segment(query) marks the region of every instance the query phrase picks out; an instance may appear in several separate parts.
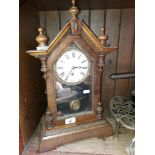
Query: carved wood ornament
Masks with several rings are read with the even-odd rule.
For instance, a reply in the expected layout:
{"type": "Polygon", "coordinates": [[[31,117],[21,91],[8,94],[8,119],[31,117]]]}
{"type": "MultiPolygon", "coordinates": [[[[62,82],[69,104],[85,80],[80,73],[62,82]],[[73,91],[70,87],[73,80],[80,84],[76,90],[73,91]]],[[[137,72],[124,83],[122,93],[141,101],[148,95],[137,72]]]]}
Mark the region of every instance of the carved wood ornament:
{"type": "MultiPolygon", "coordinates": [[[[91,136],[105,136],[105,123],[102,122],[105,121],[103,116],[103,110],[104,108],[101,102],[101,77],[104,70],[105,60],[106,54],[116,51],[117,47],[108,47],[106,42],[108,38],[105,34],[105,28],[101,28],[101,35],[97,37],[89,28],[84,22],[77,17],[79,10],[75,5],[75,0],[72,0],[72,6],[69,10],[71,17],[70,21],[66,24],[50,44],[48,46],[47,43],[48,37],[44,35],[44,31],[43,28],[38,28],[39,34],[36,38],[37,44],[38,42],[37,50],[30,50],[26,52],[36,58],[40,59],[41,63],[41,70],[43,73],[43,78],[45,79],[46,85],[47,98],[48,104],[47,111],[43,117],[40,130],[41,134],[39,145],[39,151],[41,152],[53,149],[63,144],[84,138],[87,138],[91,136]],[[55,69],[57,63],[67,50],[72,51],[75,47],[77,52],[72,53],[72,60],[75,56],[75,54],[79,53],[88,59],[88,67],[83,67],[89,71],[81,83],[73,84],[61,81],[55,69]],[[71,97],[76,91],[74,90],[81,88],[81,84],[86,86],[89,80],[91,88],[82,90],[84,95],[84,96],[78,98],[72,99],[68,104],[65,100],[60,105],[58,96],[63,94],[58,94],[57,89],[59,86],[62,90],[62,85],[67,87],[68,93],[72,88],[72,92],[71,97]],[[86,111],[82,111],[78,112],[88,101],[90,110],[86,111]],[[63,112],[68,108],[70,108],[70,115],[63,115],[63,112]],[[86,95],[87,93],[91,93],[87,101],[86,95]],[[66,137],[65,133],[72,136],[72,138],[66,137]],[[77,129],[77,126],[79,126],[76,132],[73,131],[77,129]],[[55,144],[51,143],[54,139],[55,144]],[[58,110],[62,108],[64,110],[58,110]],[[76,134],[78,131],[78,137],[76,134]],[[80,98],[86,98],[85,100],[83,99],[80,98]]],[[[75,64],[79,66],[72,66],[70,71],[66,77],[66,79],[70,76],[74,76],[75,72],[73,70],[82,68],[79,64],[75,64]]],[[[108,128],[109,135],[112,134],[112,129],[110,125],[106,124],[108,128]]],[[[64,98],[67,97],[69,98],[69,95],[65,95],[64,98]]],[[[61,72],[62,76],[65,73],[61,72]]],[[[88,106],[83,108],[88,109],[88,106]]],[[[65,94],[67,91],[63,91],[65,94]]],[[[81,72],[80,74],[85,74],[81,72]]],[[[82,61],[85,62],[86,60],[82,61]]]]}

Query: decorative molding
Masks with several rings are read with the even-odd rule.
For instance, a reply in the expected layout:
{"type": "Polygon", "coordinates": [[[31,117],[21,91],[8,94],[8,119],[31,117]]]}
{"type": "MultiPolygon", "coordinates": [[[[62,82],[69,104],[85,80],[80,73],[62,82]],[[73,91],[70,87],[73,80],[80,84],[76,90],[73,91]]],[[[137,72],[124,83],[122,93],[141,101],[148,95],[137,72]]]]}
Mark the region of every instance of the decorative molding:
{"type": "Polygon", "coordinates": [[[58,34],[54,39],[49,45],[47,50],[29,50],[25,52],[29,54],[32,56],[36,57],[37,58],[43,56],[47,56],[56,46],[60,41],[65,34],[69,31],[70,27],[70,21],[69,21],[58,34]]]}
{"type": "Polygon", "coordinates": [[[77,19],[72,19],[70,20],[71,28],[72,35],[80,35],[81,31],[82,21],[81,21],[77,19]]]}
{"type": "Polygon", "coordinates": [[[45,57],[44,57],[40,58],[40,60],[42,65],[41,66],[41,71],[44,73],[43,77],[46,81],[47,77],[47,67],[46,62],[47,58],[45,57]]]}
{"type": "Polygon", "coordinates": [[[46,129],[43,133],[43,136],[46,137],[51,136],[55,136],[60,134],[64,134],[65,133],[75,131],[73,132],[78,131],[82,129],[92,128],[98,126],[103,125],[107,125],[107,122],[104,120],[100,120],[98,121],[97,121],[89,123],[82,124],[75,126],[74,126],[70,128],[60,128],[56,130],[55,129],[46,131],[46,129]]]}
{"type": "Polygon", "coordinates": [[[54,126],[53,119],[54,121],[52,113],[48,110],[47,110],[45,114],[45,126],[46,130],[49,130],[53,128],[54,126]]]}
{"type": "Polygon", "coordinates": [[[96,109],[97,115],[97,119],[99,120],[103,118],[103,109],[102,104],[103,103],[99,102],[97,104],[97,111],[96,109]]]}
{"type": "Polygon", "coordinates": [[[83,33],[84,33],[88,36],[86,37],[90,40],[89,43],[91,41],[93,44],[94,45],[96,46],[96,51],[100,52],[104,54],[116,51],[117,49],[117,47],[104,47],[100,41],[96,36],[88,27],[83,21],[82,24],[82,29],[83,33]]]}
{"type": "Polygon", "coordinates": [[[76,18],[75,19],[71,19],[63,28],[54,39],[50,44],[47,49],[48,50],[30,50],[25,53],[27,53],[37,58],[40,57],[49,55],[56,46],[67,33],[70,29],[72,33],[74,35],[80,35],[80,33],[83,37],[92,48],[99,53],[107,54],[113,52],[117,50],[117,47],[104,47],[100,41],[96,36],[88,27],[84,22],[76,18]]]}
{"type": "Polygon", "coordinates": [[[98,55],[98,63],[97,64],[99,68],[99,72],[101,73],[104,69],[105,63],[105,56],[107,55],[100,53],[98,55]]]}

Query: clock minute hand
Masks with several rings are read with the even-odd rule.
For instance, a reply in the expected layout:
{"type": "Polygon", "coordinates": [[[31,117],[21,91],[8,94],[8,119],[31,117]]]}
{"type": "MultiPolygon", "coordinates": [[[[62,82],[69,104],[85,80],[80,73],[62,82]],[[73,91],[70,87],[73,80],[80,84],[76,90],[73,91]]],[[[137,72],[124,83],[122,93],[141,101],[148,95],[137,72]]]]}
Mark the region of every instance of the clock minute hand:
{"type": "Polygon", "coordinates": [[[71,73],[73,69],[77,68],[73,66],[72,67],[70,71],[66,77],[65,81],[66,80],[67,80],[71,73]]]}

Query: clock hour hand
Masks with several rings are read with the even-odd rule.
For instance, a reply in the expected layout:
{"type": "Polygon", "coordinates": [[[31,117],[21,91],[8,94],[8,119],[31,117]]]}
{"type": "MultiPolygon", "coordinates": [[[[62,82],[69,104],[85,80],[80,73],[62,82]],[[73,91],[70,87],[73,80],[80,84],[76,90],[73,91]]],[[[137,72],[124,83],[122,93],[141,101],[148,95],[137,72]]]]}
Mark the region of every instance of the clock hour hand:
{"type": "Polygon", "coordinates": [[[75,68],[81,69],[82,68],[86,68],[81,66],[76,66],[75,68]]]}

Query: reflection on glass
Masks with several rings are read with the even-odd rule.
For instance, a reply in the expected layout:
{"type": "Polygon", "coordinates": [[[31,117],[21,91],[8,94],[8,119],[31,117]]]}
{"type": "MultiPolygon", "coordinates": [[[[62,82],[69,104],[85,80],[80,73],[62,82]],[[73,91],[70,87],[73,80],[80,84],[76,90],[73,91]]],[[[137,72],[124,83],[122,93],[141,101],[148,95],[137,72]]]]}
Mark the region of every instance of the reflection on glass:
{"type": "Polygon", "coordinates": [[[81,112],[91,111],[91,104],[92,106],[91,99],[91,95],[92,91],[91,86],[91,79],[89,82],[86,78],[86,81],[76,85],[69,85],[63,84],[57,81],[56,84],[56,97],[57,111],[59,116],[63,116],[63,115],[76,113],[81,112]]]}

